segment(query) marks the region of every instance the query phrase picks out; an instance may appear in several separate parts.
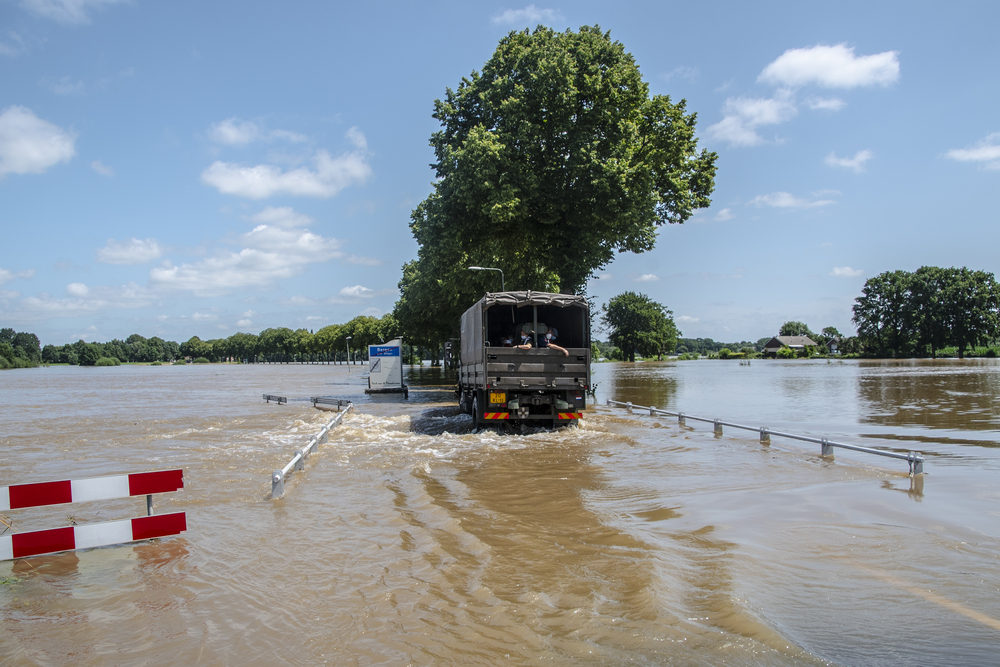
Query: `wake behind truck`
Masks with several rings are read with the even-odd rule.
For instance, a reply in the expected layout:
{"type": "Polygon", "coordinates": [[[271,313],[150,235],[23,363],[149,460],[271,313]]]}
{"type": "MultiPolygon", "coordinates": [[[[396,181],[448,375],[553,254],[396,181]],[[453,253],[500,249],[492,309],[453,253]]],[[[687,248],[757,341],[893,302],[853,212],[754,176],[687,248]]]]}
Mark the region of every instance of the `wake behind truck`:
{"type": "Polygon", "coordinates": [[[473,416],[475,427],[503,422],[549,426],[572,424],[582,417],[586,406],[586,394],[590,386],[590,332],[589,307],[583,296],[528,291],[489,293],[464,313],[461,320],[461,358],[457,393],[462,410],[473,416]],[[559,347],[546,347],[546,334],[556,334],[552,343],[559,347]],[[530,349],[518,349],[523,337],[530,343],[530,349]]]}

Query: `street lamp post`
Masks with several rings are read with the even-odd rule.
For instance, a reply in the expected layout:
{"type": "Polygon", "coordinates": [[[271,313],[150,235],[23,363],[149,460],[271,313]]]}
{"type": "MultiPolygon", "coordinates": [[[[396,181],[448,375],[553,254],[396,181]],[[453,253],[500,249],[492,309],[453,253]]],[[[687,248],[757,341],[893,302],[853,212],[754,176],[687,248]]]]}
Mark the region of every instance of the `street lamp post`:
{"type": "Polygon", "coordinates": [[[352,338],[352,336],[347,336],[345,340],[345,344],[347,348],[347,358],[348,372],[350,372],[350,351],[349,342],[352,338]]]}
{"type": "Polygon", "coordinates": [[[500,272],[501,276],[501,291],[505,291],[505,286],[504,275],[502,270],[498,268],[484,267],[475,266],[471,266],[467,268],[470,270],[483,271],[481,270],[492,271],[496,271],[500,272]]]}

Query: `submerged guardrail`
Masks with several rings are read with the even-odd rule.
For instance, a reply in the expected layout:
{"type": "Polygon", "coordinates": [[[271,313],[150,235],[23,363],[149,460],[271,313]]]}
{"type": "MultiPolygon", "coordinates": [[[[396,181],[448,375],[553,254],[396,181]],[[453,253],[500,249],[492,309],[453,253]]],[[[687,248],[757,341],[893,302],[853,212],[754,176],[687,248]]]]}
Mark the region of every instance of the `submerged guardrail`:
{"type": "Polygon", "coordinates": [[[353,408],[353,404],[348,403],[346,409],[340,413],[320,430],[317,434],[313,436],[305,446],[296,450],[290,462],[283,468],[272,473],[271,480],[271,493],[272,499],[277,499],[282,497],[284,493],[284,478],[293,470],[303,470],[305,461],[309,455],[318,451],[318,444],[327,442],[329,431],[339,425],[344,416],[353,408]]]}
{"type": "Polygon", "coordinates": [[[907,461],[909,465],[909,475],[924,474],[923,466],[925,459],[921,453],[912,451],[904,454],[832,441],[827,439],[775,431],[765,427],[754,427],[723,421],[719,419],[699,417],[679,412],[673,412],[652,407],[634,405],[630,402],[615,401],[608,399],[607,406],[620,406],[626,408],[631,415],[634,409],[648,410],[651,417],[658,414],[676,417],[680,426],[684,426],[687,419],[713,424],[715,435],[723,436],[723,427],[727,427],[758,432],[761,444],[769,445],[771,436],[782,437],[821,445],[821,457],[834,458],[833,448],[837,447],[849,450],[872,454],[907,461]]]}

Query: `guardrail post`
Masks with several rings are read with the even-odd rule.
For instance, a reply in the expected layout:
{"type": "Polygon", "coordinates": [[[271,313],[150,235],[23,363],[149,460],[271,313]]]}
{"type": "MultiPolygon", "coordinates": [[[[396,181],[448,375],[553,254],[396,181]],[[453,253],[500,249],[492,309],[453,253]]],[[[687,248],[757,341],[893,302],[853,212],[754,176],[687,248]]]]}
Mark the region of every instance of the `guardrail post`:
{"type": "Polygon", "coordinates": [[[683,428],[686,424],[685,417],[684,413],[678,413],[678,425],[683,428]]]}
{"type": "Polygon", "coordinates": [[[765,427],[760,428],[760,443],[763,445],[770,445],[771,442],[769,430],[765,427]]]}
{"type": "Polygon", "coordinates": [[[310,441],[308,452],[311,454],[318,452],[319,439],[320,438],[316,437],[310,441]]]}
{"type": "Polygon", "coordinates": [[[910,470],[910,476],[923,474],[923,461],[919,458],[920,456],[919,452],[909,451],[907,457],[910,470]]]}
{"type": "Polygon", "coordinates": [[[649,414],[651,417],[656,416],[657,410],[655,407],[650,407],[649,410],[649,414]]]}
{"type": "Polygon", "coordinates": [[[719,419],[715,419],[713,423],[714,425],[714,436],[723,436],[723,427],[719,419]]]}
{"type": "Polygon", "coordinates": [[[611,407],[612,401],[611,399],[607,399],[606,402],[606,407],[611,407]]]}
{"type": "Polygon", "coordinates": [[[272,474],[271,483],[272,481],[272,499],[281,498],[284,492],[284,476],[281,470],[275,470],[272,474]]]}
{"type": "Polygon", "coordinates": [[[295,471],[300,471],[304,469],[304,458],[301,453],[297,453],[294,466],[295,471]]]}
{"type": "Polygon", "coordinates": [[[823,457],[834,458],[834,452],[833,447],[825,437],[821,441],[821,456],[823,457]]]}
{"type": "Polygon", "coordinates": [[[626,407],[627,411],[629,414],[633,414],[633,407],[631,402],[627,402],[626,407]]]}

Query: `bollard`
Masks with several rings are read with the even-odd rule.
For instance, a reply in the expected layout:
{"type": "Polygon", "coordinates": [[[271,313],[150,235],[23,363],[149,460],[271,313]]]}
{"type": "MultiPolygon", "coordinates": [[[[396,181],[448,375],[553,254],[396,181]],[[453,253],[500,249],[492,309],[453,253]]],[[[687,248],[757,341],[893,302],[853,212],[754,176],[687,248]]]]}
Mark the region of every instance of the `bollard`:
{"type": "Polygon", "coordinates": [[[715,419],[713,423],[714,425],[714,436],[723,436],[723,427],[719,419],[715,419]]]}
{"type": "Polygon", "coordinates": [[[632,404],[633,403],[629,402],[626,405],[626,409],[629,414],[633,414],[633,409],[632,404]]]}
{"type": "Polygon", "coordinates": [[[280,470],[275,470],[272,474],[272,499],[282,498],[284,491],[284,473],[280,470]]]}
{"type": "Polygon", "coordinates": [[[684,427],[686,425],[684,413],[678,413],[678,424],[680,427],[684,427]]]}
{"type": "Polygon", "coordinates": [[[656,415],[658,411],[655,407],[650,407],[649,410],[649,414],[651,417],[656,416],[656,415]]]}
{"type": "Polygon", "coordinates": [[[821,456],[828,458],[834,458],[834,452],[833,447],[825,437],[821,441],[821,456]]]}
{"type": "Polygon", "coordinates": [[[763,445],[770,445],[771,440],[770,439],[770,433],[766,427],[762,427],[760,430],[760,443],[763,445]]]}

